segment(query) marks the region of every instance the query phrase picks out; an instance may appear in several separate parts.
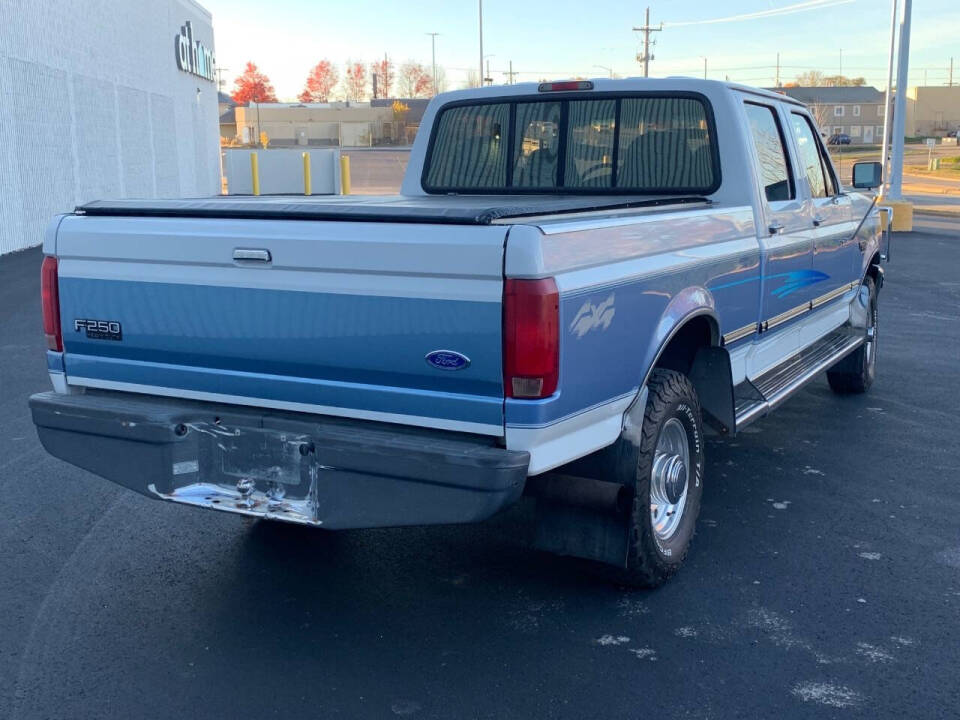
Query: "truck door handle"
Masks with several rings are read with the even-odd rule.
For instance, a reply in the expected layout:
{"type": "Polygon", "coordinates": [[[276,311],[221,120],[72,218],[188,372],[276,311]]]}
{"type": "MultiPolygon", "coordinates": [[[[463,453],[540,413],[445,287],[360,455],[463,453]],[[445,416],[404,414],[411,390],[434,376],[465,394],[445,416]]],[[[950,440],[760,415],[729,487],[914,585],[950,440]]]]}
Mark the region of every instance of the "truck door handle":
{"type": "Polygon", "coordinates": [[[784,227],[783,223],[777,221],[773,221],[768,225],[768,230],[771,235],[777,234],[783,231],[784,227]]]}
{"type": "Polygon", "coordinates": [[[271,262],[271,255],[268,250],[262,249],[235,248],[233,255],[233,260],[240,262],[246,262],[267,263],[271,262]]]}
{"type": "Polygon", "coordinates": [[[813,217],[813,223],[814,227],[818,227],[822,224],[824,220],[821,216],[818,215],[813,217]]]}

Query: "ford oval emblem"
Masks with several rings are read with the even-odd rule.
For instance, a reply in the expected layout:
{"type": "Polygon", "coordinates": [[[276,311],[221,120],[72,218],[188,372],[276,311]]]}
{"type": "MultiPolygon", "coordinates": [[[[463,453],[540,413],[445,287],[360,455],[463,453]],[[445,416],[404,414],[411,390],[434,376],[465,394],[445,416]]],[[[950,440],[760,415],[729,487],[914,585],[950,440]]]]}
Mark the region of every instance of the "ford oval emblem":
{"type": "Polygon", "coordinates": [[[464,369],[470,365],[470,359],[464,355],[458,352],[450,350],[436,350],[426,354],[425,361],[433,367],[438,369],[451,371],[464,369]]]}

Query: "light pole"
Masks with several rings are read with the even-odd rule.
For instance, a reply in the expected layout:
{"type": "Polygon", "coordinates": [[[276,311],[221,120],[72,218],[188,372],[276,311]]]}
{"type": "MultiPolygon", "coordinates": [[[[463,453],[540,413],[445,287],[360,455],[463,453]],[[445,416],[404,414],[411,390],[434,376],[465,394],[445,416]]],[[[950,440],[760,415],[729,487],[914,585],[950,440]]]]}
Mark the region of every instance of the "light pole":
{"type": "Polygon", "coordinates": [[[480,87],[484,86],[484,68],[483,37],[483,23],[482,0],[478,0],[479,33],[479,56],[480,60],[479,67],[479,74],[478,78],[480,87]]]}
{"type": "Polygon", "coordinates": [[[703,72],[703,76],[706,81],[707,77],[707,57],[703,56],[699,56],[703,58],[703,65],[704,69],[703,72]]]}
{"type": "Polygon", "coordinates": [[[890,126],[892,107],[893,92],[892,88],[895,59],[895,46],[897,23],[898,0],[892,0],[892,7],[891,32],[888,66],[888,79],[885,96],[885,104],[882,147],[883,178],[884,182],[889,182],[889,145],[891,137],[890,126]]]}
{"type": "Polygon", "coordinates": [[[431,36],[432,64],[433,92],[434,95],[438,94],[437,81],[436,59],[435,50],[435,38],[440,33],[432,32],[428,32],[427,35],[431,36]]]}
{"type": "Polygon", "coordinates": [[[608,73],[609,78],[613,79],[614,73],[612,67],[609,67],[601,65],[596,65],[592,66],[594,67],[606,70],[608,73]]]}
{"type": "Polygon", "coordinates": [[[902,200],[901,186],[903,169],[906,99],[908,80],[908,72],[912,0],[904,0],[901,19],[896,90],[892,129],[892,150],[891,167],[888,197],[894,200],[902,200]]]}

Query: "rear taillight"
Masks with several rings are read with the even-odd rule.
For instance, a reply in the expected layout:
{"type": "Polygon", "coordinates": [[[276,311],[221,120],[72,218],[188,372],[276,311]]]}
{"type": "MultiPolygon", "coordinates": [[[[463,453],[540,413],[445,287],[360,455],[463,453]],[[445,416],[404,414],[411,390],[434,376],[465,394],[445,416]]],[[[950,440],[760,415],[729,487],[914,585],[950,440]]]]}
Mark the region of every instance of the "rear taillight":
{"type": "Polygon", "coordinates": [[[554,394],[558,383],[558,345],[559,341],[558,292],[554,278],[532,280],[522,279],[506,279],[504,286],[504,379],[506,396],[514,398],[542,398],[554,394]]]}
{"type": "Polygon", "coordinates": [[[63,350],[59,306],[58,279],[57,258],[48,255],[42,262],[41,275],[41,283],[42,305],[43,327],[47,342],[48,349],[59,352],[63,350]]]}

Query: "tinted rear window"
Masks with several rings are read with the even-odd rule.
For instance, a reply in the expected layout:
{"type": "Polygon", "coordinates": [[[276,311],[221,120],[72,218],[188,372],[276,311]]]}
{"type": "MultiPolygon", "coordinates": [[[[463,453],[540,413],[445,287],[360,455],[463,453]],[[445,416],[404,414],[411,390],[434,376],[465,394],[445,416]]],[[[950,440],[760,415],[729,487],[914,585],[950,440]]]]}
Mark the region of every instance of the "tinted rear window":
{"type": "Polygon", "coordinates": [[[713,118],[702,96],[675,95],[598,96],[555,98],[541,96],[494,103],[453,106],[440,110],[422,178],[427,192],[494,193],[565,192],[635,193],[639,194],[682,193],[711,194],[720,184],[713,118]]]}

